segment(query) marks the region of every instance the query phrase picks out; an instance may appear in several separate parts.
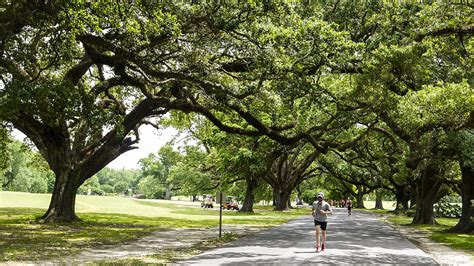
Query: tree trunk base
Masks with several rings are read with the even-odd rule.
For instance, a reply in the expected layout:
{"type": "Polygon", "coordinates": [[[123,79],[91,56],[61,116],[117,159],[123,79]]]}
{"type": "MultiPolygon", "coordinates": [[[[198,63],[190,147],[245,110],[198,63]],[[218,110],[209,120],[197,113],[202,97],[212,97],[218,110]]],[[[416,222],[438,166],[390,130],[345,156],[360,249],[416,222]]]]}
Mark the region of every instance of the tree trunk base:
{"type": "Polygon", "coordinates": [[[251,209],[246,208],[242,207],[238,212],[245,213],[254,213],[253,208],[251,209]]]}
{"type": "Polygon", "coordinates": [[[73,213],[58,213],[57,211],[53,210],[48,210],[43,216],[39,217],[36,221],[40,223],[69,223],[78,221],[82,221],[81,220],[78,216],[73,213]]]}
{"type": "Polygon", "coordinates": [[[453,233],[472,234],[474,231],[474,223],[472,222],[467,223],[469,224],[463,224],[461,225],[459,224],[445,231],[445,232],[452,233],[453,233]]]}
{"type": "Polygon", "coordinates": [[[288,210],[288,201],[290,197],[290,194],[285,192],[282,191],[284,190],[282,190],[277,193],[275,193],[276,198],[275,199],[275,206],[274,210],[277,211],[283,211],[288,210]]]}

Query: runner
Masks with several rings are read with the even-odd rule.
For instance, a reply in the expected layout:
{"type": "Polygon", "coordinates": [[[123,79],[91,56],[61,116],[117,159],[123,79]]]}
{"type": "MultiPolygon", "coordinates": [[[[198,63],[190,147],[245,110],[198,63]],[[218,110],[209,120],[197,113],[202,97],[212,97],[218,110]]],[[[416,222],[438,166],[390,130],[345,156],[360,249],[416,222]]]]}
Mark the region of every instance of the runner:
{"type": "Polygon", "coordinates": [[[346,204],[347,205],[348,213],[349,217],[351,215],[352,203],[351,199],[349,197],[346,204]]]}
{"type": "Polygon", "coordinates": [[[330,206],[327,202],[323,200],[325,195],[320,191],[317,196],[317,200],[313,202],[312,210],[312,214],[314,218],[314,222],[316,231],[316,252],[322,251],[324,251],[326,247],[326,243],[327,215],[332,214],[332,210],[330,206]],[[322,242],[320,239],[320,231],[322,231],[322,242]],[[321,241],[322,243],[320,246],[321,241]]]}

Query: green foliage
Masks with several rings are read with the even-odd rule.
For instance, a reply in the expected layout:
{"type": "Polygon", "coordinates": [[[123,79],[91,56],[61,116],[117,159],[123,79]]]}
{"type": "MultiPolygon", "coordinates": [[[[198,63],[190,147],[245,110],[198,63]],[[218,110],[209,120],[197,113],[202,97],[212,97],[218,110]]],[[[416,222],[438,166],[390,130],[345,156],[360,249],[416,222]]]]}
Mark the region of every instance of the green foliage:
{"type": "Polygon", "coordinates": [[[105,185],[101,185],[101,189],[107,194],[112,194],[114,191],[114,187],[108,184],[103,184],[105,185]]]}
{"type": "Polygon", "coordinates": [[[302,194],[302,200],[305,202],[309,204],[312,204],[316,198],[317,193],[318,193],[321,191],[317,189],[306,189],[302,194]]]}
{"type": "Polygon", "coordinates": [[[403,117],[403,123],[405,128],[410,131],[416,131],[416,128],[424,127],[428,125],[433,125],[444,126],[454,128],[458,127],[464,124],[469,117],[470,113],[474,111],[474,92],[471,86],[465,81],[458,84],[451,83],[438,86],[425,86],[422,90],[415,92],[409,92],[400,102],[400,117],[403,117]]]}
{"type": "Polygon", "coordinates": [[[143,179],[140,180],[139,187],[142,192],[149,198],[166,198],[166,190],[169,191],[180,187],[179,178],[175,178],[171,175],[172,169],[175,166],[182,160],[182,156],[179,152],[175,151],[170,143],[160,149],[157,154],[151,154],[147,157],[140,160],[143,179]]]}
{"type": "Polygon", "coordinates": [[[78,194],[85,195],[91,194],[92,195],[105,195],[105,193],[103,189],[101,189],[99,181],[99,179],[96,175],[91,178],[87,180],[80,186],[78,190],[78,194]]]}
{"type": "MultiPolygon", "coordinates": [[[[10,133],[7,127],[0,121],[0,171],[2,171],[8,167],[10,161],[10,157],[8,155],[8,144],[11,142],[11,138],[10,133]]],[[[1,182],[3,180],[1,179],[0,179],[1,182]]]]}
{"type": "Polygon", "coordinates": [[[165,189],[160,181],[152,176],[147,176],[143,178],[139,181],[138,187],[139,191],[147,197],[145,198],[158,199],[163,199],[164,197],[164,193],[165,189]]]}
{"type": "Polygon", "coordinates": [[[120,194],[124,194],[128,192],[129,184],[127,182],[123,181],[120,181],[116,183],[113,188],[115,193],[120,194]]]}
{"type": "Polygon", "coordinates": [[[443,198],[438,201],[434,206],[434,209],[437,217],[450,218],[460,218],[461,216],[462,209],[459,205],[455,204],[452,204],[443,197],[443,198]]]}
{"type": "Polygon", "coordinates": [[[0,173],[0,180],[2,180],[2,189],[8,191],[17,191],[37,193],[46,193],[52,191],[53,180],[51,180],[52,173],[43,158],[38,153],[33,151],[27,146],[16,140],[9,138],[5,151],[7,163],[5,168],[0,173]]]}
{"type": "Polygon", "coordinates": [[[85,181],[78,190],[78,194],[86,195],[90,193],[92,195],[105,195],[105,193],[110,194],[119,194],[119,195],[128,193],[128,189],[137,190],[138,188],[138,181],[141,177],[140,171],[136,170],[128,169],[114,169],[106,167],[100,171],[95,175],[91,178],[85,181]]]}
{"type": "MultiPolygon", "coordinates": [[[[192,3],[149,1],[102,1],[84,4],[80,1],[58,2],[6,2],[1,5],[0,17],[10,22],[1,24],[0,93],[0,120],[2,124],[10,123],[27,134],[54,169],[75,169],[89,178],[121,153],[131,149],[138,137],[134,130],[144,123],[157,122],[158,126],[173,125],[194,134],[199,143],[180,154],[168,146],[156,154],[142,160],[143,175],[113,173],[109,170],[97,173],[98,182],[85,183],[80,191],[117,192],[127,187],[144,191],[151,197],[173,190],[190,195],[221,189],[240,194],[244,192],[244,180],[261,177],[270,164],[268,152],[286,144],[289,155],[295,146],[308,142],[313,146],[304,150],[302,156],[316,149],[320,158],[310,169],[322,172],[317,177],[327,183],[328,191],[336,196],[370,190],[375,187],[388,187],[393,193],[411,189],[410,179],[424,166],[420,162],[433,161],[444,167],[443,178],[457,180],[456,164],[472,166],[472,114],[474,110],[472,56],[472,8],[466,3],[434,2],[422,3],[326,1],[313,3],[267,2],[192,3]],[[227,136],[221,129],[247,135],[243,137],[227,136]],[[59,149],[71,157],[53,160],[59,149]]],[[[5,159],[0,162],[0,169],[10,168],[2,175],[3,184],[14,182],[17,189],[32,190],[24,184],[39,176],[31,171],[18,175],[22,159],[10,161],[5,159]]],[[[261,198],[268,198],[268,187],[260,185],[261,198]]],[[[44,189],[44,182],[34,182],[35,192],[44,189]]]]}
{"type": "Polygon", "coordinates": [[[474,130],[470,129],[464,129],[466,130],[461,130],[447,133],[449,134],[447,139],[448,145],[452,148],[457,151],[461,165],[461,166],[465,167],[469,167],[474,170],[474,149],[470,148],[474,146],[474,130]]]}

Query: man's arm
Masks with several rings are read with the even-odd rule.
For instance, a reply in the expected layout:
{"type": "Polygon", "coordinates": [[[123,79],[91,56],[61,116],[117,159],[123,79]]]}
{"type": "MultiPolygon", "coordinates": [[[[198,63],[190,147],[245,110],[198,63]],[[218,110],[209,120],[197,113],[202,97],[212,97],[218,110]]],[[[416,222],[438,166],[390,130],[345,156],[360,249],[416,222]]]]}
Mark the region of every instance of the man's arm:
{"type": "Polygon", "coordinates": [[[333,213],[331,208],[329,204],[327,204],[327,210],[323,212],[325,213],[323,214],[332,214],[333,213]]]}

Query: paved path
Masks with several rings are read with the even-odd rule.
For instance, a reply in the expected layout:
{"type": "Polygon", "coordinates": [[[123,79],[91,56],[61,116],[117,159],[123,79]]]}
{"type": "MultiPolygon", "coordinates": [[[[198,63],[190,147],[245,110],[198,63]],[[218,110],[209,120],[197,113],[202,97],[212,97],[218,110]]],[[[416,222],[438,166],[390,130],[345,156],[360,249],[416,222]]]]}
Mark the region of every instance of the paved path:
{"type": "Polygon", "coordinates": [[[252,235],[227,244],[217,249],[199,255],[178,263],[184,265],[251,265],[260,263],[267,264],[279,264],[286,265],[323,263],[336,264],[437,264],[433,259],[390,227],[379,221],[373,215],[363,212],[354,211],[352,216],[348,216],[344,209],[338,209],[330,218],[328,226],[328,235],[327,250],[319,253],[315,252],[314,224],[311,216],[299,218],[281,226],[252,235]]]}

